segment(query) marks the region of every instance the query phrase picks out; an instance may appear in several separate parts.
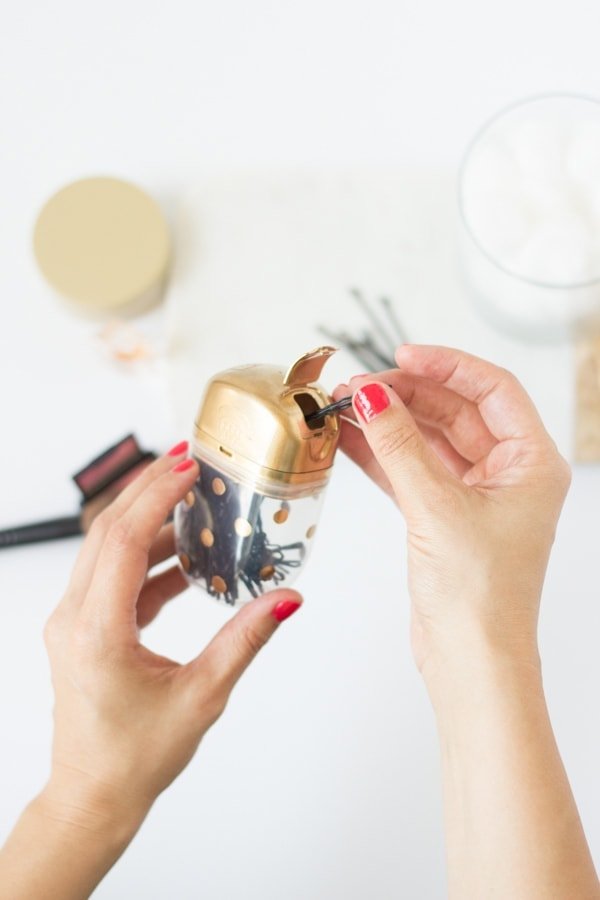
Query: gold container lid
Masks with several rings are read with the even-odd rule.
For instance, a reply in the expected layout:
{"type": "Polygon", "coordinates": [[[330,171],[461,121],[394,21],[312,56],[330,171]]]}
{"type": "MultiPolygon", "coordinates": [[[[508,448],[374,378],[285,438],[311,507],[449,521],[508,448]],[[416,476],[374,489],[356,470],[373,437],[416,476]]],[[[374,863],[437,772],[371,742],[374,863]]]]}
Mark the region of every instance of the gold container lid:
{"type": "Polygon", "coordinates": [[[94,177],[73,182],[60,190],[47,201],[36,222],[33,239],[35,256],[44,277],[59,293],[90,313],[140,312],[156,304],[162,297],[166,284],[171,254],[170,240],[165,220],[156,202],[139,188],[127,182],[109,177],[94,177]]]}
{"type": "Polygon", "coordinates": [[[223,465],[240,478],[248,477],[256,483],[273,481],[291,485],[311,485],[326,481],[333,462],[339,436],[339,419],[337,414],[326,415],[313,424],[308,424],[304,417],[331,402],[326,392],[315,383],[326,361],[336,350],[331,347],[321,347],[302,356],[287,370],[268,365],[254,365],[235,368],[219,373],[209,381],[195,422],[195,440],[209,450],[213,460],[220,459],[223,465]]]}

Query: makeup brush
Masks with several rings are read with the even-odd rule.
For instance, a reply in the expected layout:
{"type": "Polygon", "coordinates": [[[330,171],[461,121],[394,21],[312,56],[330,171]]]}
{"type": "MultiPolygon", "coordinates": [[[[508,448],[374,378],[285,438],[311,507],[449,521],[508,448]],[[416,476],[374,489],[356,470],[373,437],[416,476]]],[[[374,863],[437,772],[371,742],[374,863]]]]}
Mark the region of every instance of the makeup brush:
{"type": "Polygon", "coordinates": [[[141,449],[135,436],[130,434],[102,453],[72,477],[82,494],[81,509],[78,514],[0,530],[0,549],[20,545],[52,540],[74,536],[87,532],[94,518],[113,501],[123,488],[135,478],[157,456],[152,452],[146,452],[141,449]]]}

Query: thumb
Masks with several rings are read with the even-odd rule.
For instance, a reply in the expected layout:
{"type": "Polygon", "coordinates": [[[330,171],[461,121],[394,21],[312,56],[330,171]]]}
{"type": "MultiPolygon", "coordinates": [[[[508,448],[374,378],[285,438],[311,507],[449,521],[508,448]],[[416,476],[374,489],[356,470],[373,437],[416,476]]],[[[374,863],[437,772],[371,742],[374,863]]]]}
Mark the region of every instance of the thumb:
{"type": "Polygon", "coordinates": [[[447,480],[444,469],[425,441],[414,419],[402,401],[388,385],[380,382],[370,382],[360,386],[353,394],[353,405],[359,423],[376,460],[389,480],[401,510],[407,517],[429,509],[436,503],[447,480]]]}
{"type": "Polygon", "coordinates": [[[203,651],[189,666],[197,671],[203,685],[208,681],[215,691],[222,692],[226,698],[244,671],[283,621],[297,611],[302,604],[303,598],[298,592],[288,589],[278,589],[265,594],[249,602],[223,627],[219,631],[203,651]]]}

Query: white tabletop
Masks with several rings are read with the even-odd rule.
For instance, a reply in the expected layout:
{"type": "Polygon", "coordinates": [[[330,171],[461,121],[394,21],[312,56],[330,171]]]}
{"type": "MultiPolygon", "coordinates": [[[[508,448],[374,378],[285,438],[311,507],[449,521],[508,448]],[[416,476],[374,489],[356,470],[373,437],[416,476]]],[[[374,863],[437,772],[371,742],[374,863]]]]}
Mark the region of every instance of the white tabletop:
{"type": "MultiPolygon", "coordinates": [[[[128,373],[105,360],[94,337],[99,326],[78,320],[55,301],[35,270],[29,247],[33,220],[46,196],[66,182],[92,173],[126,177],[150,191],[163,204],[174,230],[179,257],[173,289],[180,297],[194,280],[198,236],[186,218],[211,170],[250,166],[358,168],[424,166],[454,172],[467,141],[481,120],[512,99],[555,88],[600,94],[597,47],[600,13],[586,0],[555,8],[539,3],[391,3],[350,4],[325,0],[296,4],[226,0],[218,4],[112,2],[94,6],[59,0],[51,5],[24,2],[5,13],[0,45],[2,215],[0,219],[0,347],[3,425],[0,526],[73,512],[78,499],[68,477],[97,452],[131,430],[160,450],[180,438],[163,367],[128,373]]],[[[443,853],[437,747],[429,704],[409,655],[401,522],[391,505],[341,459],[328,495],[313,558],[299,582],[307,605],[277,636],[239,686],[226,715],[206,739],[196,759],[155,808],[134,844],[96,892],[98,897],[314,900],[444,896],[443,853]]],[[[557,735],[592,846],[600,854],[600,816],[597,799],[598,709],[600,611],[597,569],[599,469],[577,468],[548,575],[541,625],[546,684],[557,735]]],[[[77,540],[0,552],[0,702],[3,770],[0,832],[6,835],[19,810],[44,781],[49,759],[51,691],[40,631],[68,576],[77,540]]],[[[424,258],[421,306],[408,316],[416,339],[456,342],[516,369],[566,453],[570,434],[571,365],[569,348],[530,348],[494,333],[462,305],[443,310],[443,298],[429,289],[424,258]]],[[[190,658],[225,619],[218,605],[189,590],[148,631],[148,644],[182,659],[190,658]]]]}

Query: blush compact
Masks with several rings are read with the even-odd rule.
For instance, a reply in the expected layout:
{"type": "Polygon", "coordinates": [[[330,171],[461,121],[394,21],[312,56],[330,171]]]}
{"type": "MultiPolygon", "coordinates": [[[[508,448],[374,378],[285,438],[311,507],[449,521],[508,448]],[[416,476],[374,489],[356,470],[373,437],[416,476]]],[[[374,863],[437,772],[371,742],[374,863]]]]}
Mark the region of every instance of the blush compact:
{"type": "Polygon", "coordinates": [[[235,607],[274,587],[290,584],[306,562],[316,531],[322,502],[333,464],[340,431],[339,411],[317,381],[334,348],[325,345],[302,356],[286,370],[272,365],[246,365],[218,373],[208,382],[195,422],[190,451],[201,469],[195,485],[175,510],[176,547],[180,563],[188,581],[217,599],[235,607]]]}

